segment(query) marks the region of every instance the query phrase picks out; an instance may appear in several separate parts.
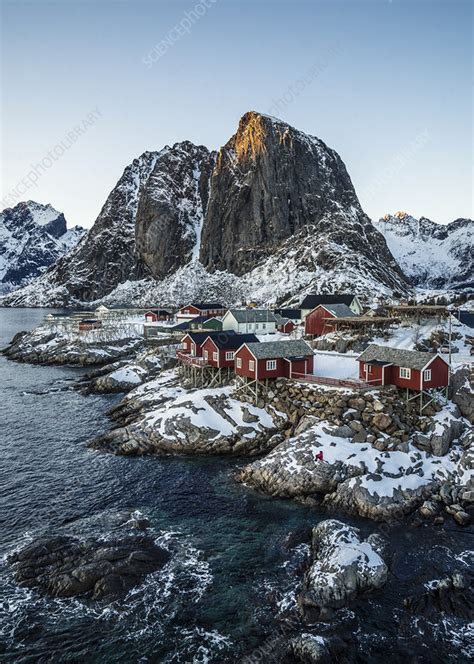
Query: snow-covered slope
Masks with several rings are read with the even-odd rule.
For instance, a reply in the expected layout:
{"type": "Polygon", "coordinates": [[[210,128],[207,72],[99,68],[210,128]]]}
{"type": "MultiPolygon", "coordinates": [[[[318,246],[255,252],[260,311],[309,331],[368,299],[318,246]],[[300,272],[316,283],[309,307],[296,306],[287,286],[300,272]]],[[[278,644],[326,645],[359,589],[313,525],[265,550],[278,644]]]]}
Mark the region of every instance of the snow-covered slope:
{"type": "Polygon", "coordinates": [[[374,224],[384,236],[391,251],[405,273],[415,285],[425,288],[452,290],[474,290],[474,221],[467,219],[458,219],[447,225],[438,224],[424,217],[416,219],[404,212],[398,212],[393,215],[387,215],[374,224]]]}
{"type": "Polygon", "coordinates": [[[18,204],[13,208],[7,208],[0,215],[0,292],[5,293],[16,289],[29,283],[45,271],[74,246],[84,234],[85,230],[78,226],[67,230],[65,216],[56,210],[49,204],[45,205],[30,200],[18,204]]]}
{"type": "Polygon", "coordinates": [[[147,152],[126,168],[90,231],[74,250],[42,278],[1,302],[8,306],[74,306],[98,302],[183,304],[190,299],[220,298],[228,305],[246,298],[268,301],[298,299],[308,292],[329,292],[340,291],[407,294],[411,288],[380,234],[363,211],[350,178],[339,155],[316,137],[306,135],[282,121],[251,111],[243,116],[236,133],[217,154],[186,141],[156,152],[147,152]]]}

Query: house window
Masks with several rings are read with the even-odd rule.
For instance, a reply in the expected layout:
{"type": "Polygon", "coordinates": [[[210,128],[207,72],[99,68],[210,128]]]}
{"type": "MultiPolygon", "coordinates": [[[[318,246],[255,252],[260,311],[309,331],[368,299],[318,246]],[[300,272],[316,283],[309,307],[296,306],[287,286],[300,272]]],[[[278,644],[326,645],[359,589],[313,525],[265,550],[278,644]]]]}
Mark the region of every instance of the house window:
{"type": "Polygon", "coordinates": [[[262,329],[265,330],[266,328],[266,323],[262,323],[262,329]]]}
{"type": "Polygon", "coordinates": [[[181,342],[183,343],[181,345],[182,349],[187,350],[187,343],[185,342],[181,342]]]}
{"type": "Polygon", "coordinates": [[[206,350],[204,350],[204,358],[207,362],[208,358],[208,351],[206,350]]]}
{"type": "Polygon", "coordinates": [[[255,364],[254,360],[249,360],[249,369],[250,371],[254,371],[255,369],[255,364]]]}
{"type": "Polygon", "coordinates": [[[373,366],[370,364],[365,364],[365,369],[367,373],[372,373],[373,369],[373,366]]]}
{"type": "Polygon", "coordinates": [[[234,352],[232,351],[226,351],[225,358],[228,361],[232,361],[234,358],[234,352]]]}
{"type": "Polygon", "coordinates": [[[213,359],[216,363],[218,360],[218,352],[213,352],[213,359]]]}
{"type": "Polygon", "coordinates": [[[406,379],[410,379],[411,377],[411,369],[402,367],[400,367],[399,374],[400,378],[406,379]]]}
{"type": "Polygon", "coordinates": [[[426,369],[428,370],[424,370],[423,375],[423,381],[426,382],[430,382],[432,377],[432,373],[430,369],[426,369]]]}
{"type": "Polygon", "coordinates": [[[194,356],[196,355],[196,349],[195,344],[192,344],[191,349],[191,355],[194,356]]]}
{"type": "Polygon", "coordinates": [[[242,360],[241,358],[237,358],[236,362],[237,368],[242,368],[242,360]]]}
{"type": "Polygon", "coordinates": [[[277,361],[275,360],[268,360],[266,363],[266,369],[269,371],[276,370],[277,366],[277,361]]]}

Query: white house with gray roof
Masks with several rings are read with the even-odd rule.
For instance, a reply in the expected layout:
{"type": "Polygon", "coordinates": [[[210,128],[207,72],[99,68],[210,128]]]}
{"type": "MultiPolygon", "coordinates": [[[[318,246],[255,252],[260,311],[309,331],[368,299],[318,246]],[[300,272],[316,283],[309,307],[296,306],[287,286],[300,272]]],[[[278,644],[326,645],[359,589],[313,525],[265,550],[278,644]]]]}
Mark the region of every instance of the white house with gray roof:
{"type": "Polygon", "coordinates": [[[237,333],[244,334],[250,333],[257,334],[274,334],[277,330],[277,319],[272,311],[264,309],[229,309],[222,319],[222,330],[233,330],[237,333]]]}

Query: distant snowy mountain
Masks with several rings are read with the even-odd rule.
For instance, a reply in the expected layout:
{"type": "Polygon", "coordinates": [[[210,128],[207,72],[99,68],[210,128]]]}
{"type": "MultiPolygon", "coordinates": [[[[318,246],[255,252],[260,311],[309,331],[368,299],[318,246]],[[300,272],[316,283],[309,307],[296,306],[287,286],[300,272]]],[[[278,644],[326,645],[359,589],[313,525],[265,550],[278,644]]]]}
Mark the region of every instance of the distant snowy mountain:
{"type": "Polygon", "coordinates": [[[424,217],[416,219],[404,212],[398,212],[393,215],[386,215],[373,225],[384,235],[389,248],[404,272],[416,286],[426,288],[463,291],[468,290],[472,291],[474,287],[474,221],[467,219],[458,219],[447,225],[438,224],[424,217]]]}
{"type": "Polygon", "coordinates": [[[1,301],[6,306],[58,306],[97,303],[180,304],[194,298],[219,298],[230,304],[248,298],[268,301],[297,299],[308,292],[346,291],[408,294],[411,287],[380,234],[362,210],[349,175],[339,155],[317,138],[303,133],[281,121],[252,111],[242,116],[237,131],[217,153],[185,141],[157,152],[146,152],[127,167],[85,238],[46,275],[1,301]]]}
{"type": "Polygon", "coordinates": [[[14,208],[6,208],[0,215],[0,292],[5,293],[16,289],[29,283],[44,272],[69,250],[74,247],[84,234],[85,230],[78,226],[68,229],[64,215],[56,210],[50,204],[45,205],[32,201],[18,203],[14,208]]]}

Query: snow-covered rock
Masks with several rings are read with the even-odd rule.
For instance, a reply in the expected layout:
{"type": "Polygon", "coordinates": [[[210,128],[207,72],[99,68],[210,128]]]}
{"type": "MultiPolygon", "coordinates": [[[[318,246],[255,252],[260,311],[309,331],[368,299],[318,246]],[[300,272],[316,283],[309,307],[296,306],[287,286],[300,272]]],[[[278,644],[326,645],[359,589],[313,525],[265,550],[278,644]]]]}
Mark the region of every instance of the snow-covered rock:
{"type": "Polygon", "coordinates": [[[0,215],[0,293],[5,293],[16,289],[29,283],[43,273],[68,251],[77,244],[86,231],[78,226],[68,229],[64,215],[56,210],[50,204],[45,205],[31,201],[18,203],[14,208],[6,208],[0,215]]]}
{"type": "MultiPolygon", "coordinates": [[[[269,449],[269,442],[285,417],[273,409],[268,410],[243,403],[231,397],[231,387],[186,390],[172,380],[175,371],[163,372],[153,384],[155,390],[161,389],[159,400],[152,405],[148,402],[144,414],[128,426],[113,430],[91,442],[91,447],[121,455],[152,454],[256,454],[269,449]]],[[[140,396],[131,394],[140,401],[140,396]]]]}
{"type": "Polygon", "coordinates": [[[417,219],[403,212],[399,212],[392,215],[387,215],[373,224],[383,234],[390,250],[405,273],[415,285],[425,288],[472,291],[474,284],[474,221],[467,219],[458,219],[447,225],[438,224],[424,217],[417,219]]]}
{"type": "Polygon", "coordinates": [[[323,499],[324,504],[379,521],[401,518],[414,510],[443,482],[449,479],[463,486],[468,482],[467,460],[463,466],[460,443],[445,456],[438,457],[418,449],[411,444],[407,444],[408,452],[398,451],[380,451],[368,443],[358,443],[343,435],[341,428],[330,427],[324,422],[317,422],[301,434],[288,439],[276,446],[269,454],[244,467],[239,475],[240,481],[271,495],[302,498],[317,496],[323,499]],[[323,460],[318,460],[316,455],[323,452],[323,460]]]}
{"type": "Polygon", "coordinates": [[[83,366],[105,365],[137,352],[144,344],[143,338],[136,329],[130,326],[128,334],[118,331],[115,337],[111,331],[105,330],[95,330],[85,333],[79,333],[76,329],[61,328],[52,328],[46,324],[39,326],[30,332],[17,334],[4,352],[9,359],[37,364],[73,364],[83,366]]]}
{"type": "Polygon", "coordinates": [[[301,600],[304,607],[323,609],[328,608],[342,608],[361,593],[382,587],[387,579],[388,569],[380,554],[381,544],[378,537],[371,535],[365,541],[361,537],[359,530],[334,519],[329,519],[318,524],[312,531],[312,562],[306,575],[305,588],[301,600]]]}

